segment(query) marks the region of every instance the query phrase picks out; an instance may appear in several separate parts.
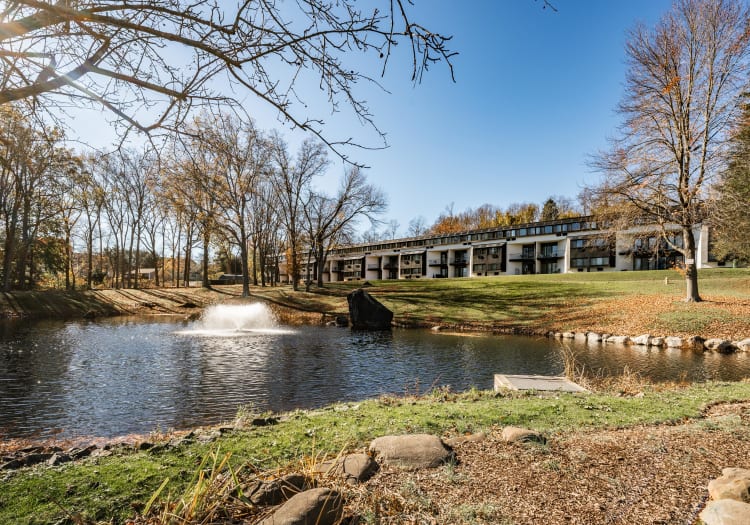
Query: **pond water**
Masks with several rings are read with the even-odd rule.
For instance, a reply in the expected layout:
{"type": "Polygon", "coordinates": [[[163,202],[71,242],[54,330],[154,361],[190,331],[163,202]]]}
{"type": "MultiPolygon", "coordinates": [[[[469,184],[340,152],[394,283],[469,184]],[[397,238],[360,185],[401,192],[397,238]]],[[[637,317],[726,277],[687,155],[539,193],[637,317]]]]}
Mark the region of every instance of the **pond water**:
{"type": "MultiPolygon", "coordinates": [[[[243,305],[209,311],[203,320],[188,323],[168,318],[115,318],[93,321],[0,322],[0,437],[96,436],[107,437],[231,421],[240,406],[249,405],[255,409],[279,411],[317,407],[339,401],[351,401],[391,393],[398,394],[424,392],[438,386],[450,385],[453,390],[492,388],[493,374],[561,374],[563,366],[556,340],[511,336],[441,334],[418,330],[366,333],[337,328],[275,326],[266,311],[259,305],[243,305]]],[[[656,380],[681,378],[734,380],[750,376],[750,357],[746,354],[724,355],[661,349],[581,345],[573,348],[585,368],[615,375],[625,368],[656,380]]]]}

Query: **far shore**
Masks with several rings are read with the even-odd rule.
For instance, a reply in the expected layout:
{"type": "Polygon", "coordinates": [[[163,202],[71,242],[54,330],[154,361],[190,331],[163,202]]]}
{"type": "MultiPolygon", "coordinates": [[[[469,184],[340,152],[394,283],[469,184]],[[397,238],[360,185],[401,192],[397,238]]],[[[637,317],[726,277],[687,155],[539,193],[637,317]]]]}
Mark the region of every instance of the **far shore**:
{"type": "Polygon", "coordinates": [[[105,289],[88,291],[39,291],[0,293],[0,318],[57,319],[95,318],[117,315],[173,315],[196,318],[205,307],[217,303],[244,301],[263,301],[273,310],[282,324],[324,324],[339,315],[348,315],[346,294],[364,284],[370,293],[394,312],[394,325],[399,327],[541,335],[551,332],[594,332],[602,334],[636,336],[641,335],[716,338],[738,341],[750,336],[750,269],[716,269],[701,271],[700,285],[704,302],[684,303],[684,279],[675,271],[628,272],[591,274],[586,273],[463,279],[326,283],[324,288],[311,287],[309,292],[302,287],[296,292],[289,285],[252,287],[248,298],[241,297],[241,285],[182,288],[105,289]]]}

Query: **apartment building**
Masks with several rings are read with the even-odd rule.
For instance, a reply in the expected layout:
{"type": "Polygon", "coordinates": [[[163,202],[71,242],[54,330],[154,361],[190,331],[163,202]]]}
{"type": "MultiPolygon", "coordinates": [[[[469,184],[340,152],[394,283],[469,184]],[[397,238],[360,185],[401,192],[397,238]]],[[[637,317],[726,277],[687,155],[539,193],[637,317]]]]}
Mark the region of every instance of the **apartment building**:
{"type": "MultiPolygon", "coordinates": [[[[578,217],[550,221],[437,235],[432,235],[340,247],[332,250],[324,264],[323,281],[332,282],[357,280],[427,279],[577,272],[633,271],[670,268],[685,262],[677,249],[682,246],[682,236],[678,227],[668,227],[666,239],[657,225],[643,225],[616,231],[601,226],[591,217],[578,217]]],[[[697,224],[694,229],[696,239],[698,268],[710,267],[708,248],[708,228],[697,224]]],[[[309,267],[310,275],[316,275],[318,261],[312,261],[309,267]]],[[[286,274],[286,264],[282,262],[281,273],[286,274]]],[[[304,265],[302,271],[304,277],[308,268],[304,265]]]]}

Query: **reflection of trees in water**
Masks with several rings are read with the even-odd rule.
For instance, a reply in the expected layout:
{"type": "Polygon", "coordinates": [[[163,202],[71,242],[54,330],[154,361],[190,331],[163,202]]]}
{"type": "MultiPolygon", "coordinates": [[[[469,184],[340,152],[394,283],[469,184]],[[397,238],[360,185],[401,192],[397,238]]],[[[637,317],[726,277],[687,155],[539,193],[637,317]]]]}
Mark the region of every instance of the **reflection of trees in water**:
{"type": "MultiPolygon", "coordinates": [[[[493,374],[559,374],[562,368],[555,341],[544,338],[434,333],[429,331],[357,332],[348,329],[301,327],[284,334],[254,334],[238,337],[202,337],[178,334],[182,325],[148,321],[106,320],[94,322],[17,324],[0,322],[0,428],[15,437],[60,426],[73,433],[107,436],[230,421],[240,405],[249,405],[255,410],[284,410],[316,407],[340,401],[353,401],[385,394],[422,393],[446,384],[459,391],[470,387],[491,388],[493,374]]],[[[571,344],[579,361],[590,373],[620,374],[625,368],[651,379],[737,379],[750,374],[750,355],[724,355],[630,346],[571,344]]]]}

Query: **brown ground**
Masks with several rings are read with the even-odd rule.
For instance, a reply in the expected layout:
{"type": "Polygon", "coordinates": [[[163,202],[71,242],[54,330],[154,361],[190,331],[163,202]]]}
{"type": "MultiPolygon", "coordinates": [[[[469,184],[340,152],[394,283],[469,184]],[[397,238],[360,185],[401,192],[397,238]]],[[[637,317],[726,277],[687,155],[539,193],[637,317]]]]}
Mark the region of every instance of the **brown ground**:
{"type": "Polygon", "coordinates": [[[750,300],[736,297],[705,296],[703,302],[689,305],[672,297],[651,295],[630,295],[584,305],[571,304],[571,308],[564,311],[556,312],[555,319],[550,321],[557,330],[562,326],[571,326],[573,331],[590,331],[620,335],[637,336],[646,333],[663,336],[672,335],[686,337],[697,335],[739,340],[750,336],[750,300]],[[665,328],[660,329],[659,316],[666,315],[677,315],[688,310],[700,312],[704,319],[699,327],[688,322],[682,330],[671,328],[668,334],[665,328]]]}
{"type": "Polygon", "coordinates": [[[382,469],[364,488],[351,490],[349,509],[352,514],[368,515],[379,514],[379,523],[449,524],[478,523],[507,524],[694,524],[708,497],[707,483],[721,474],[721,469],[728,466],[750,468],[750,403],[717,405],[707,411],[705,418],[680,424],[585,432],[550,437],[548,445],[504,443],[500,437],[501,429],[494,430],[481,442],[467,442],[456,447],[458,465],[407,473],[389,468],[382,469]]]}

